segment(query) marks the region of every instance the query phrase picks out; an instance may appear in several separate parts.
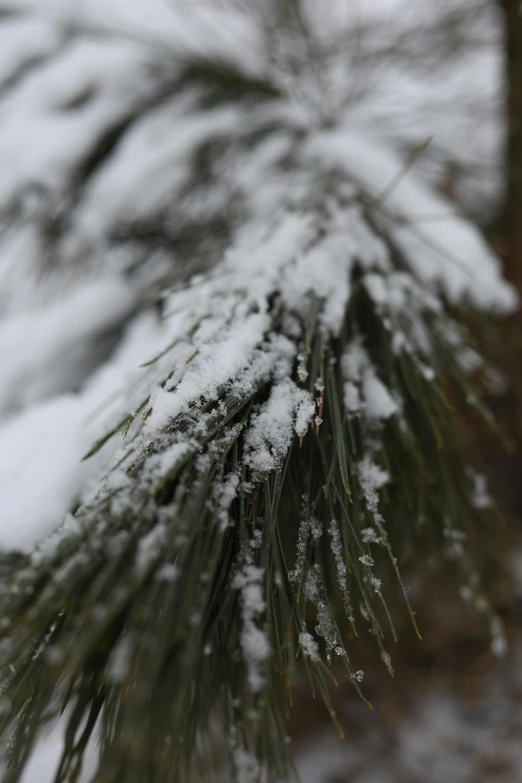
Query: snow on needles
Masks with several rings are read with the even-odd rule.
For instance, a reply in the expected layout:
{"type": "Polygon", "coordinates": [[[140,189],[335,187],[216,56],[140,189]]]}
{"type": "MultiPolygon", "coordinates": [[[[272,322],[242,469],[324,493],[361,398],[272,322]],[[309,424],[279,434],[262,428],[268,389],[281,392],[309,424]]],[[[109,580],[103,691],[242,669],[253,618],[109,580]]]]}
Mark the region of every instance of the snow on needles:
{"type": "MultiPolygon", "coordinates": [[[[179,225],[182,238],[213,237],[211,220],[224,220],[226,241],[212,247],[210,262],[195,250],[177,255],[178,234],[169,239],[174,250],[163,258],[172,279],[185,281],[164,298],[166,321],[148,331],[146,352],[138,339],[123,363],[118,352],[94,376],[85,356],[74,367],[70,349],[118,326],[139,306],[136,291],[150,283],[145,273],[121,283],[106,274],[92,289],[64,295],[64,302],[36,309],[27,295],[22,314],[13,306],[0,326],[0,362],[5,374],[0,403],[8,417],[1,423],[2,487],[10,501],[4,505],[2,529],[1,545],[28,548],[51,529],[84,491],[96,468],[79,468],[78,461],[101,426],[83,426],[84,418],[114,393],[120,402],[105,411],[127,413],[147,398],[145,422],[136,436],[141,448],[183,416],[200,435],[204,430],[209,403],[219,405],[224,393],[240,396],[254,395],[265,383],[274,383],[265,403],[254,410],[245,430],[246,460],[255,475],[279,467],[294,436],[303,437],[315,415],[313,398],[289,379],[304,347],[304,324],[319,302],[318,321],[325,339],[338,334],[353,293],[354,274],[359,269],[377,309],[399,310],[414,299],[415,308],[443,308],[444,299],[503,314],[515,306],[514,290],[502,280],[499,266],[472,226],[458,218],[450,206],[419,183],[383,141],[351,126],[349,113],[337,117],[325,131],[302,90],[285,90],[285,73],[270,74],[263,27],[237,21],[231,28],[237,44],[225,60],[246,73],[271,80],[273,91],[258,104],[227,100],[209,108],[204,85],[168,91],[163,80],[150,77],[150,63],[163,64],[166,48],[147,45],[161,32],[166,8],[146,21],[134,3],[132,26],[120,35],[114,17],[105,36],[95,39],[93,23],[97,3],[87,0],[77,12],[61,0],[38,3],[24,0],[20,17],[2,24],[15,25],[17,40],[28,40],[31,66],[0,100],[0,157],[4,174],[0,188],[3,228],[0,238],[0,278],[7,279],[5,268],[38,268],[49,253],[58,266],[118,267],[111,252],[122,223],[132,228],[160,215],[158,231],[179,225]],[[118,130],[117,142],[79,189],[77,179],[107,136],[118,130]],[[49,249],[46,222],[65,203],[70,212],[49,249]],[[30,492],[16,485],[24,464],[34,477],[30,492]],[[390,245],[402,251],[407,269],[394,270],[390,245]],[[164,356],[149,370],[138,371],[135,365],[164,351],[164,356]],[[197,163],[210,148],[213,156],[203,177],[197,163]],[[68,47],[60,44],[70,21],[76,32],[68,47]],[[20,223],[6,218],[8,207],[20,206],[20,223]],[[137,19],[144,23],[144,47],[139,40],[137,19]],[[38,203],[27,212],[28,190],[38,203]],[[181,274],[188,263],[199,275],[181,274]],[[82,27],[91,10],[88,35],[82,27]],[[122,393],[128,373],[134,378],[122,393]]],[[[345,410],[379,426],[402,409],[360,342],[343,359],[345,410]]],[[[207,8],[173,38],[169,47],[184,56],[209,38],[211,10],[207,8]]],[[[27,61],[11,48],[0,56],[0,70],[8,81],[27,61]]],[[[137,266],[135,244],[121,242],[122,268],[137,266]]],[[[418,322],[414,333],[427,354],[430,346],[418,322]]],[[[226,50],[225,35],[218,34],[209,51],[226,50]]],[[[150,246],[139,246],[147,262],[157,272],[150,246]]],[[[118,448],[108,443],[97,471],[118,448]]],[[[395,346],[406,345],[406,336],[397,330],[395,346]]],[[[125,5],[112,0],[112,11],[125,5]]],[[[11,277],[21,287],[23,275],[11,277]]]]}
{"type": "Polygon", "coordinates": [[[507,314],[517,306],[517,298],[513,288],[502,279],[499,261],[487,247],[476,228],[456,215],[453,207],[440,196],[430,191],[417,180],[383,140],[369,134],[342,128],[332,131],[319,132],[308,141],[308,152],[323,165],[328,164],[337,170],[340,166],[352,180],[360,184],[377,213],[381,213],[396,242],[402,249],[414,275],[435,291],[441,289],[450,302],[457,303],[468,299],[476,308],[507,314]]]}
{"type": "Polygon", "coordinates": [[[248,669],[248,679],[250,688],[254,692],[260,691],[264,682],[263,675],[263,665],[270,654],[270,646],[264,630],[259,627],[256,617],[265,611],[265,602],[262,591],[262,584],[263,570],[252,565],[247,564],[242,571],[237,574],[234,580],[234,587],[240,591],[242,611],[243,626],[240,639],[247,663],[248,669]]]}
{"type": "Polygon", "coordinates": [[[252,468],[255,478],[281,466],[281,464],[289,449],[295,432],[300,438],[304,437],[315,412],[315,404],[310,393],[300,388],[287,378],[273,387],[268,401],[263,406],[260,412],[254,415],[246,437],[246,463],[252,468]]]}
{"type": "Polygon", "coordinates": [[[367,419],[375,423],[381,420],[385,420],[399,411],[399,406],[378,376],[367,352],[363,347],[361,338],[355,338],[345,352],[342,358],[342,369],[345,380],[344,395],[344,403],[347,411],[351,414],[362,411],[367,419]]]}

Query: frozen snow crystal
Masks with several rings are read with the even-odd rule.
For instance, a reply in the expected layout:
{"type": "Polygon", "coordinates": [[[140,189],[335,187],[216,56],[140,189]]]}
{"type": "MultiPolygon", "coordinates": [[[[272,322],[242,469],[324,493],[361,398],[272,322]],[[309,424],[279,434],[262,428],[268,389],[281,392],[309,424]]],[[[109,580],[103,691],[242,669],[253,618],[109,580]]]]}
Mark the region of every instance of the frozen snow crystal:
{"type": "Polygon", "coordinates": [[[375,514],[377,511],[379,497],[377,492],[389,481],[389,474],[370,459],[368,455],[358,464],[359,477],[368,508],[375,514]]]}
{"type": "Polygon", "coordinates": [[[299,643],[304,654],[308,658],[314,663],[318,663],[320,659],[319,650],[319,646],[316,640],[306,631],[299,634],[299,643]]]}

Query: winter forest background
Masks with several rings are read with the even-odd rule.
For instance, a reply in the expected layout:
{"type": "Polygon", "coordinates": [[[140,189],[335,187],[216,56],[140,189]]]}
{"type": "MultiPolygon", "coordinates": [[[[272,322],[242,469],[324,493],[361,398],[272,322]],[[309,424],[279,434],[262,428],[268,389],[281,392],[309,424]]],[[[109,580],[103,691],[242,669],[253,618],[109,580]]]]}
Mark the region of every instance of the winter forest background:
{"type": "Polygon", "coordinates": [[[333,0],[312,3],[289,0],[0,0],[0,723],[5,781],[191,781],[288,781],[284,747],[289,745],[303,783],[469,783],[522,781],[522,640],[519,616],[522,586],[520,455],[521,342],[517,295],[522,293],[522,18],[518,0],[333,0]],[[294,706],[285,729],[282,703],[292,680],[294,706]],[[213,711],[224,688],[228,719],[213,711]],[[199,734],[205,727],[216,748],[210,751],[199,734]],[[177,735],[187,752],[171,749],[177,735]]]}

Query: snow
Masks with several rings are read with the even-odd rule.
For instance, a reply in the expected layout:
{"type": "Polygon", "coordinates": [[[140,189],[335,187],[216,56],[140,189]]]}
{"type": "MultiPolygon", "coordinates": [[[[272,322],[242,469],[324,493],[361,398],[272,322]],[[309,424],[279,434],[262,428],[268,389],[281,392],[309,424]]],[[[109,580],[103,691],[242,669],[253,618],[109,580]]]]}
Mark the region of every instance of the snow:
{"type": "Polygon", "coordinates": [[[179,441],[166,448],[159,456],[159,473],[163,476],[172,471],[182,460],[186,455],[191,453],[194,449],[194,445],[187,441],[179,441]]]}
{"type": "Polygon", "coordinates": [[[165,524],[159,523],[150,530],[150,531],[140,538],[139,547],[137,555],[137,564],[140,571],[145,571],[151,564],[161,553],[167,540],[168,534],[168,529],[165,524]]]}
{"type": "Polygon", "coordinates": [[[143,59],[135,48],[123,42],[79,41],[36,69],[11,93],[0,102],[0,162],[2,173],[0,184],[0,205],[6,205],[25,189],[41,187],[44,193],[49,190],[57,195],[69,186],[78,162],[91,152],[104,134],[129,113],[147,91],[147,81],[143,59]],[[67,105],[83,101],[76,110],[67,110],[67,105]]]}
{"type": "Polygon", "coordinates": [[[227,477],[222,485],[220,493],[217,514],[220,521],[220,526],[223,531],[228,525],[233,523],[230,521],[229,510],[233,501],[236,498],[240,480],[238,475],[235,473],[231,473],[227,477]]]}
{"type": "Polygon", "coordinates": [[[342,169],[358,182],[391,228],[391,234],[402,249],[414,274],[434,291],[441,289],[452,304],[468,299],[479,309],[509,314],[516,306],[517,298],[513,288],[502,279],[499,262],[482,240],[477,229],[457,216],[453,207],[441,197],[430,191],[417,180],[383,140],[367,132],[364,136],[349,129],[320,132],[308,142],[308,152],[310,156],[335,170],[342,169]]]}
{"type": "Polygon", "coordinates": [[[341,537],[338,524],[335,519],[330,522],[329,532],[331,539],[331,548],[335,562],[337,574],[337,581],[343,597],[343,601],[346,614],[349,620],[353,622],[353,610],[351,605],[347,583],[347,568],[345,563],[344,554],[341,537]]]}
{"type": "Polygon", "coordinates": [[[378,492],[389,480],[389,476],[387,472],[380,467],[367,455],[358,465],[359,477],[368,507],[374,514],[377,512],[378,500],[378,492]]]}
{"type": "Polygon", "coordinates": [[[361,411],[370,423],[375,423],[386,420],[399,412],[399,407],[387,388],[377,375],[368,354],[359,338],[354,338],[342,356],[342,370],[345,381],[344,392],[344,404],[350,413],[361,411]]]}
{"type": "Polygon", "coordinates": [[[307,632],[301,632],[299,636],[299,643],[303,652],[303,654],[313,662],[316,663],[320,662],[319,646],[313,637],[307,632]]]}
{"type": "MultiPolygon", "coordinates": [[[[80,462],[96,438],[105,432],[107,422],[127,409],[129,390],[124,390],[123,384],[127,383],[130,388],[145,372],[136,368],[141,358],[147,358],[152,346],[156,346],[163,331],[151,314],[143,314],[128,330],[115,356],[99,369],[78,393],[58,395],[27,408],[0,424],[0,494],[2,498],[0,533],[0,548],[31,551],[35,543],[51,533],[81,494],[98,474],[112,452],[110,446],[90,461],[80,462]]],[[[140,394],[139,384],[134,393],[140,394]]],[[[48,347],[55,349],[51,341],[48,347]]]]}
{"type": "Polygon", "coordinates": [[[352,381],[347,381],[344,386],[344,403],[347,410],[351,413],[355,413],[361,410],[362,406],[358,387],[352,381]]]}
{"type": "MultiPolygon", "coordinates": [[[[21,777],[21,783],[47,783],[54,780],[64,745],[63,725],[60,723],[54,726],[41,737],[21,777]]],[[[78,779],[78,783],[89,783],[95,768],[97,753],[91,742],[87,749],[85,762],[81,773],[78,779]]]]}
{"type": "Polygon", "coordinates": [[[493,500],[488,491],[488,485],[486,476],[478,473],[470,467],[468,470],[468,474],[473,483],[472,498],[473,506],[477,509],[485,509],[490,508],[493,504],[493,500]]]}
{"type": "Polygon", "coordinates": [[[68,437],[69,431],[80,428],[80,415],[74,398],[70,396],[57,399],[41,406],[37,406],[10,421],[0,429],[0,491],[3,499],[0,530],[0,545],[6,549],[30,549],[35,541],[51,532],[71,505],[77,493],[85,468],[79,464],[81,453],[75,440],[68,437]],[[20,491],[21,486],[29,488],[29,491],[20,491]]]}
{"type": "MultiPolygon", "coordinates": [[[[295,582],[299,584],[303,580],[305,566],[307,549],[309,536],[313,533],[312,521],[306,516],[300,522],[298,533],[297,550],[297,555],[293,572],[289,572],[289,578],[290,582],[295,582]]],[[[317,536],[320,537],[320,531],[317,536]]]]}
{"type": "Polygon", "coordinates": [[[265,606],[262,590],[262,581],[264,574],[263,570],[248,563],[236,576],[234,580],[234,587],[240,591],[240,596],[242,615],[242,628],[240,636],[240,642],[248,669],[248,684],[253,693],[259,692],[262,688],[264,683],[263,666],[270,653],[270,646],[265,630],[259,627],[256,621],[256,617],[264,612],[265,606]]]}
{"type": "Polygon", "coordinates": [[[117,327],[127,319],[136,303],[136,295],[122,279],[106,277],[100,280],[83,282],[63,297],[46,306],[6,318],[0,322],[0,355],[2,359],[2,385],[0,389],[0,414],[6,409],[11,410],[27,406],[43,400],[62,390],[73,389],[77,386],[85,365],[93,364],[88,354],[93,353],[96,361],[96,343],[106,330],[117,327]]]}
{"type": "Polygon", "coordinates": [[[56,50],[61,40],[60,31],[54,26],[50,20],[31,18],[15,18],[5,20],[0,27],[0,84],[7,84],[19,75],[20,71],[29,65],[42,60],[56,50]]]}
{"type": "Polygon", "coordinates": [[[298,387],[289,379],[273,386],[269,399],[260,412],[254,415],[246,437],[246,452],[245,461],[251,468],[255,478],[281,467],[282,462],[290,447],[294,432],[302,439],[307,431],[315,412],[315,405],[310,393],[298,387]]]}
{"type": "MultiPolygon", "coordinates": [[[[327,660],[329,661],[331,657],[331,651],[339,647],[339,640],[335,622],[329,606],[320,599],[317,603],[317,624],[315,628],[316,634],[324,639],[327,649],[327,660]]],[[[341,647],[342,652],[345,654],[343,648],[341,647]]]]}
{"type": "Polygon", "coordinates": [[[76,228],[86,241],[110,233],[111,226],[149,218],[161,211],[169,200],[179,195],[190,180],[193,150],[199,145],[235,131],[242,119],[239,109],[231,107],[220,108],[203,113],[195,111],[197,93],[189,91],[185,96],[177,96],[137,120],[125,136],[110,160],[91,180],[86,190],[76,228]]]}
{"type": "Polygon", "coordinates": [[[332,334],[338,333],[342,323],[351,292],[350,283],[351,264],[353,260],[347,240],[347,229],[342,233],[332,234],[316,244],[309,252],[305,253],[299,258],[291,276],[287,274],[283,280],[282,291],[288,306],[292,309],[299,310],[309,291],[313,291],[317,297],[327,303],[320,318],[324,326],[332,334]],[[339,269],[344,269],[345,275],[339,275],[339,269]]]}
{"type": "Polygon", "coordinates": [[[259,764],[254,755],[243,748],[234,748],[232,753],[235,773],[238,783],[256,783],[259,779],[259,764]]]}
{"type": "Polygon", "coordinates": [[[215,399],[219,389],[245,369],[252,351],[260,343],[269,323],[266,316],[254,314],[246,317],[244,321],[232,327],[218,340],[205,345],[198,346],[199,354],[186,371],[180,370],[183,374],[179,381],[175,380],[171,383],[174,392],[159,390],[151,401],[153,410],[147,422],[147,428],[152,432],[163,427],[166,421],[189,411],[189,406],[200,398],[204,401],[215,399]]]}
{"type": "MultiPolygon", "coordinates": [[[[151,63],[172,79],[188,56],[196,53],[217,54],[252,74],[278,76],[256,28],[255,14],[200,3],[190,9],[183,3],[151,0],[145,14],[138,0],[88,0],[72,5],[62,0],[25,1],[19,5],[29,12],[3,21],[0,27],[12,43],[3,48],[1,63],[11,72],[13,57],[51,55],[29,70],[23,80],[0,101],[0,158],[3,174],[0,197],[22,203],[28,191],[46,193],[46,209],[59,205],[75,174],[105,132],[119,126],[139,105],[160,103],[130,124],[108,159],[94,173],[80,197],[62,246],[67,257],[81,251],[96,255],[106,244],[116,224],[142,220],[175,204],[181,213],[204,208],[203,194],[191,201],[184,192],[191,155],[208,137],[241,136],[276,119],[288,129],[309,129],[314,119],[302,85],[289,99],[269,101],[261,110],[237,106],[209,109],[201,116],[194,109],[197,89],[166,100],[164,81],[149,76],[151,63]],[[60,48],[59,43],[70,26],[77,34],[69,46],[60,48]],[[96,40],[92,32],[100,27],[110,34],[96,40]]],[[[406,249],[414,272],[431,287],[441,286],[451,302],[468,296],[476,306],[505,312],[514,306],[513,292],[499,281],[497,266],[473,230],[458,219],[448,204],[419,185],[398,156],[391,151],[389,139],[411,134],[411,122],[400,130],[394,120],[404,116],[403,106],[418,105],[419,83],[409,81],[400,63],[376,70],[370,78],[368,92],[341,114],[341,128],[308,134],[302,158],[342,169],[374,198],[399,176],[399,182],[380,205],[383,211],[407,220],[395,236],[406,249]],[[388,138],[372,138],[371,127],[388,128],[388,138]]],[[[230,184],[223,169],[221,184],[207,188],[206,214],[219,214],[236,188],[253,211],[272,209],[279,200],[311,190],[304,176],[286,184],[274,171],[275,165],[293,145],[292,136],[282,131],[260,144],[256,156],[237,148],[230,184]]],[[[381,240],[359,220],[337,240],[334,233],[302,260],[307,278],[321,296],[331,297],[331,310],[322,316],[335,331],[347,295],[348,277],[328,286],[335,257],[344,252],[350,264],[354,245],[362,263],[387,256],[381,240]]],[[[382,32],[373,9],[363,2],[354,10],[336,2],[340,24],[333,29],[330,16],[312,12],[317,31],[327,25],[330,34],[363,29],[365,45],[371,47],[382,32]]],[[[436,14],[428,1],[414,9],[399,0],[381,7],[394,35],[436,14]]],[[[483,50],[454,82],[454,91],[470,85],[466,70],[482,66],[483,82],[488,78],[488,95],[496,89],[490,73],[497,67],[487,62],[491,49],[488,36],[483,50]]],[[[347,65],[341,72],[345,93],[358,88],[347,65]]],[[[456,128],[459,121],[445,115],[442,127],[456,128]]],[[[467,136],[456,154],[467,154],[470,140],[467,136]]]]}
{"type": "Polygon", "coordinates": [[[118,684],[123,683],[128,674],[131,661],[132,647],[131,637],[128,635],[123,635],[118,642],[113,651],[107,667],[107,676],[110,683],[118,684]]]}
{"type": "Polygon", "coordinates": [[[166,563],[157,570],[155,574],[155,578],[160,581],[167,582],[172,582],[176,580],[179,574],[179,569],[173,564],[166,563]]]}
{"type": "Polygon", "coordinates": [[[365,415],[373,420],[387,419],[398,412],[398,405],[392,398],[388,390],[378,377],[372,368],[367,368],[364,372],[362,386],[365,403],[365,415]]]}

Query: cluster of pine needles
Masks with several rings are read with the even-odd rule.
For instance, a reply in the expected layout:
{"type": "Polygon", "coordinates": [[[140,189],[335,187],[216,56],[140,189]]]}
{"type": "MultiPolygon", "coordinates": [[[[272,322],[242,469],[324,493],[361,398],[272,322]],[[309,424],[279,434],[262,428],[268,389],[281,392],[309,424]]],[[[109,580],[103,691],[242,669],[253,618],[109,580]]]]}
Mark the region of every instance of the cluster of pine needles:
{"type": "MultiPolygon", "coordinates": [[[[56,544],[20,562],[3,581],[1,649],[3,689],[0,731],[10,741],[5,783],[18,780],[41,729],[65,712],[65,747],[55,782],[77,780],[89,741],[97,735],[100,745],[95,781],[196,781],[210,772],[225,733],[233,772],[239,780],[284,780],[289,768],[286,723],[293,685],[305,670],[313,690],[321,694],[336,726],[343,732],[331,703],[331,687],[347,678],[363,699],[357,662],[357,637],[371,632],[386,667],[393,673],[389,646],[397,637],[386,596],[401,594],[418,634],[416,621],[399,569],[400,554],[411,547],[419,557],[442,557],[484,610],[489,611],[467,549],[480,546],[480,515],[471,502],[473,484],[458,444],[457,406],[462,403],[482,409],[436,322],[426,324],[436,343],[429,378],[407,352],[394,353],[389,334],[361,283],[357,282],[339,338],[326,338],[317,321],[324,303],[313,301],[303,329],[303,349],[294,367],[295,380],[317,398],[317,416],[304,438],[295,438],[282,465],[259,479],[243,460],[245,424],[271,392],[267,381],[243,399],[226,392],[206,408],[206,425],[199,432],[199,450],[186,452],[158,483],[147,464],[191,426],[182,415],[170,422],[125,469],[132,489],[120,504],[116,485],[68,520],[56,544]],[[355,336],[361,336],[384,382],[403,399],[403,413],[369,429],[363,416],[350,414],[344,407],[341,357],[355,336]],[[227,502],[226,486],[233,476],[235,489],[227,502]]],[[[272,314],[276,328],[281,315],[275,301],[272,314]]]]}

